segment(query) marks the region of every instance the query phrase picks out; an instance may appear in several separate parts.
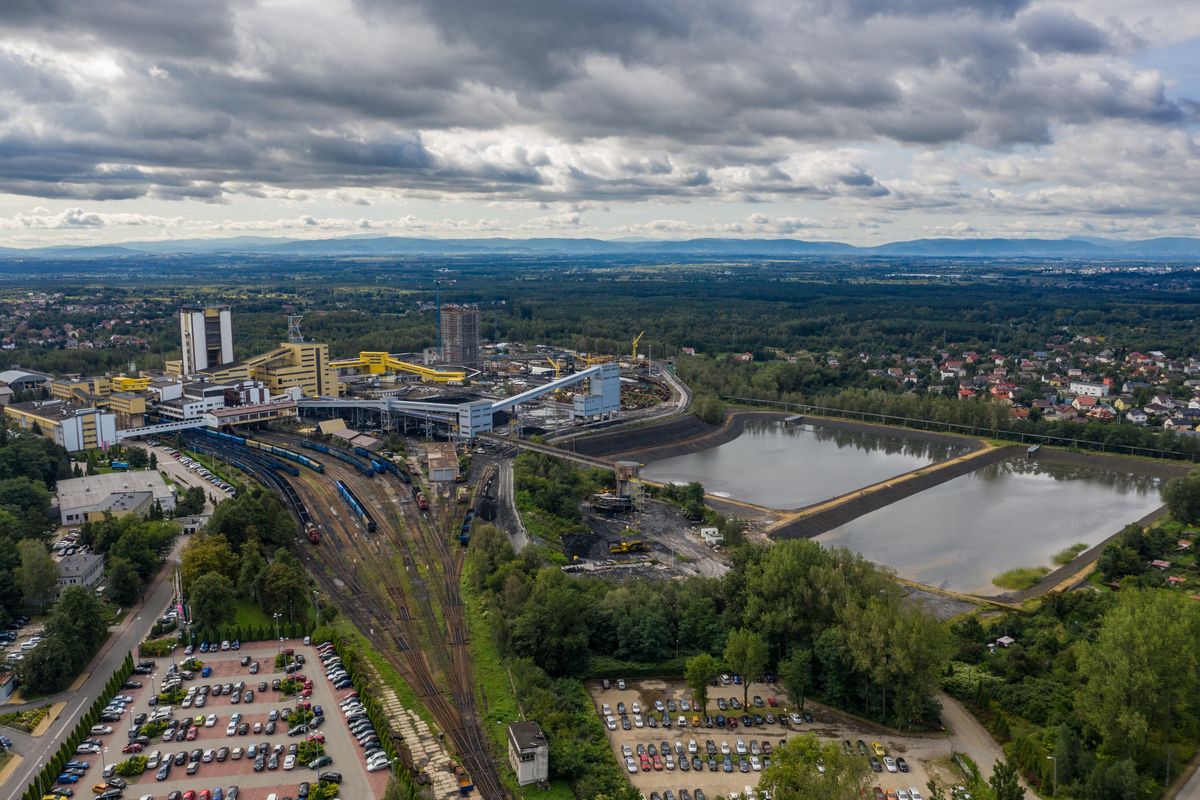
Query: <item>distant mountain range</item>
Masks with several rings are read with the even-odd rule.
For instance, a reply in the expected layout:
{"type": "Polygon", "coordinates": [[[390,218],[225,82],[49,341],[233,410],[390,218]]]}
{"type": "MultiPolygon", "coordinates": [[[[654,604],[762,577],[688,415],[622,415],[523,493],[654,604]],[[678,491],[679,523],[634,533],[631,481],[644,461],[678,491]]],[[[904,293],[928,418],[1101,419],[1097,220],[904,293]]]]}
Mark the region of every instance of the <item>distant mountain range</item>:
{"type": "Polygon", "coordinates": [[[897,242],[871,247],[860,247],[838,242],[821,242],[792,239],[751,239],[701,238],[685,240],[605,240],[590,238],[543,238],[521,239],[499,238],[450,239],[353,236],[339,238],[307,240],[264,237],[240,237],[220,239],[193,239],[86,246],[56,246],[30,249],[0,248],[0,259],[87,259],[183,255],[364,256],[525,254],[529,255],[602,256],[636,255],[733,257],[854,256],[976,258],[1038,258],[1180,260],[1200,259],[1200,238],[1169,237],[1130,241],[1091,238],[1043,239],[923,239],[897,242]]]}

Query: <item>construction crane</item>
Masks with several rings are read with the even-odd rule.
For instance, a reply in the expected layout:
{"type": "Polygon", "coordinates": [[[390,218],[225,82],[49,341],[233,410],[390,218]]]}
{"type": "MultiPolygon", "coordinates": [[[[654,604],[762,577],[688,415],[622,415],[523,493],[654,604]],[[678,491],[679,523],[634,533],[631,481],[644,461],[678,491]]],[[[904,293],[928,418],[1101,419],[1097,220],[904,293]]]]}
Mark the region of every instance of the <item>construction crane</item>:
{"type": "Polygon", "coordinates": [[[632,360],[636,365],[638,352],[638,345],[645,332],[644,330],[633,339],[632,346],[632,360]]]}
{"type": "Polygon", "coordinates": [[[547,357],[547,360],[554,369],[555,372],[554,377],[555,381],[560,378],[562,370],[564,366],[564,361],[561,359],[556,359],[547,357]]]}
{"type": "Polygon", "coordinates": [[[605,363],[608,363],[612,361],[612,356],[606,355],[599,355],[583,354],[583,359],[586,367],[590,367],[605,363]]]}

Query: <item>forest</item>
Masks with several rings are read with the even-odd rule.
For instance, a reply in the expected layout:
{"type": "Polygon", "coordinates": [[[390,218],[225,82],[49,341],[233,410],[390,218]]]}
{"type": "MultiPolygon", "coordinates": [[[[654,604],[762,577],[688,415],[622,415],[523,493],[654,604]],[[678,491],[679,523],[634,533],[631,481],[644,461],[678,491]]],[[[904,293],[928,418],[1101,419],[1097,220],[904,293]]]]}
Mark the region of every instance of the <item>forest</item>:
{"type": "MultiPolygon", "coordinates": [[[[534,546],[516,555],[504,534],[491,525],[481,525],[473,535],[465,573],[470,591],[483,599],[495,645],[533,685],[558,686],[562,698],[582,693],[578,680],[589,677],[682,674],[687,659],[702,653],[752,674],[784,668],[799,693],[905,729],[919,728],[937,719],[938,708],[933,699],[953,649],[949,631],[921,609],[900,602],[899,587],[886,572],[844,549],[827,549],[805,540],[781,542],[771,548],[743,543],[735,549],[733,569],[722,579],[690,578],[680,581],[609,583],[565,575],[534,546]],[[743,652],[762,654],[744,660],[743,652]]],[[[589,705],[578,712],[550,716],[562,727],[550,726],[551,762],[574,786],[578,797],[610,791],[604,771],[616,769],[609,758],[593,763],[584,755],[597,745],[579,734],[595,716],[589,705]]]]}

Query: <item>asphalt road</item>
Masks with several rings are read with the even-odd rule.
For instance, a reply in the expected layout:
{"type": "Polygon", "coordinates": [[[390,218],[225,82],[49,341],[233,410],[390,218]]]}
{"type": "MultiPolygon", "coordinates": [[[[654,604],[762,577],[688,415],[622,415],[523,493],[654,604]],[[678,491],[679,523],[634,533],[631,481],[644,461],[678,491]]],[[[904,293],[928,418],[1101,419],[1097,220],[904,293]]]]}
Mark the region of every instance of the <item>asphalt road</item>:
{"type": "MultiPolygon", "coordinates": [[[[0,800],[19,798],[45,761],[54,754],[75,726],[82,715],[99,696],[112,673],[120,666],[127,653],[135,651],[138,644],[146,635],[173,596],[172,582],[161,579],[171,575],[177,562],[179,545],[140,607],[132,610],[120,628],[116,629],[89,667],[90,674],[80,689],[65,695],[67,705],[46,733],[40,737],[14,737],[14,751],[24,759],[0,790],[0,800]]],[[[52,699],[44,702],[56,702],[52,699]]]]}

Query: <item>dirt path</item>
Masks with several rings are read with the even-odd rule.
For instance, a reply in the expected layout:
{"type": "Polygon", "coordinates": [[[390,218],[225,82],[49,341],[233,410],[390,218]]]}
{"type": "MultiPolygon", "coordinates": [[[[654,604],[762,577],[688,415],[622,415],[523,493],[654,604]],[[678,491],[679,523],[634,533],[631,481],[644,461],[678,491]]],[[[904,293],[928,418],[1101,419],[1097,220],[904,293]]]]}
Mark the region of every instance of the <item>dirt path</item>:
{"type": "MultiPolygon", "coordinates": [[[[943,693],[939,693],[936,698],[942,705],[942,720],[954,734],[954,747],[969,756],[976,764],[985,780],[990,779],[996,761],[1005,759],[1002,748],[976,719],[955,699],[943,693]]],[[[1023,781],[1022,785],[1032,794],[1023,781]]]]}

